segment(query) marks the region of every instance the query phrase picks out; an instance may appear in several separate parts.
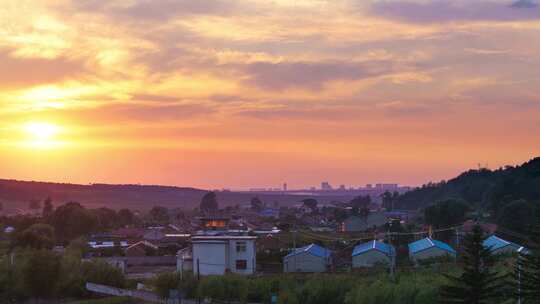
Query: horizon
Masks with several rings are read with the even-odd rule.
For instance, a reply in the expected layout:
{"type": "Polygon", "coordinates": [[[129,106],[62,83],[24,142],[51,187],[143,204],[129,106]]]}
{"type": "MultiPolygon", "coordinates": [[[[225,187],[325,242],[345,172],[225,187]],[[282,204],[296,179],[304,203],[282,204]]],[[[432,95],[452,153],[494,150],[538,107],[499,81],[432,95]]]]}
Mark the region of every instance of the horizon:
{"type": "Polygon", "coordinates": [[[540,7],[536,0],[451,0],[429,1],[403,0],[276,1],[240,0],[188,1],[73,1],[69,0],[21,1],[0,0],[0,149],[1,178],[81,184],[97,183],[170,185],[206,189],[244,189],[281,186],[285,181],[291,189],[306,189],[328,180],[335,188],[342,184],[356,187],[371,183],[395,183],[412,187],[448,179],[479,165],[491,168],[521,164],[540,154],[540,123],[540,74],[540,7]]]}

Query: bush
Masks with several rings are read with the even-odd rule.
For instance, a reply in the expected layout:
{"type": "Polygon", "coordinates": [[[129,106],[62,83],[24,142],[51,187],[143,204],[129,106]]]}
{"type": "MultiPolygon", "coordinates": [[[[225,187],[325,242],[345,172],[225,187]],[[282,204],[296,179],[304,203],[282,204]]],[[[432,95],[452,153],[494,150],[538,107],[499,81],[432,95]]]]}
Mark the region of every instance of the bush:
{"type": "Polygon", "coordinates": [[[94,260],[92,261],[86,261],[81,264],[81,271],[83,280],[85,283],[88,282],[99,284],[107,285],[119,288],[123,288],[126,282],[125,277],[121,270],[106,263],[106,262],[94,260]]]}

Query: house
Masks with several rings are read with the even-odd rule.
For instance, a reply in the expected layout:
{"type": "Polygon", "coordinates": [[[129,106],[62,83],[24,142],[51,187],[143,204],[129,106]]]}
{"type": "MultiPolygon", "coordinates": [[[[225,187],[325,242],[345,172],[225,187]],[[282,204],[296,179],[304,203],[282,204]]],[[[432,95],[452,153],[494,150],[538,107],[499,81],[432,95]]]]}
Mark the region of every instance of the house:
{"type": "Polygon", "coordinates": [[[507,241],[498,237],[494,235],[493,235],[483,241],[483,246],[490,249],[493,254],[497,254],[514,253],[518,252],[523,251],[523,247],[514,243],[507,241]]]}
{"type": "Polygon", "coordinates": [[[280,210],[276,208],[268,208],[264,209],[259,212],[259,216],[267,218],[273,218],[278,219],[280,216],[280,210]]]}
{"type": "Polygon", "coordinates": [[[147,241],[143,240],[131,245],[125,249],[125,254],[126,256],[135,257],[135,256],[139,257],[143,256],[154,255],[158,250],[158,246],[155,245],[147,241]]]}
{"type": "Polygon", "coordinates": [[[353,268],[366,267],[372,267],[378,263],[384,263],[389,265],[393,265],[395,261],[395,257],[396,253],[394,247],[388,244],[374,240],[356,246],[352,253],[352,264],[353,268]]]}
{"type": "Polygon", "coordinates": [[[331,257],[332,253],[330,250],[315,244],[312,244],[304,247],[295,249],[283,258],[284,272],[323,272],[327,271],[331,263],[331,257]]]}
{"type": "Polygon", "coordinates": [[[165,238],[165,234],[162,228],[160,227],[151,227],[146,230],[143,236],[143,239],[149,241],[158,241],[164,238],[165,238]]]}
{"type": "Polygon", "coordinates": [[[177,253],[177,272],[192,271],[193,269],[193,262],[192,247],[185,247],[187,248],[180,249],[177,253]]]}
{"type": "Polygon", "coordinates": [[[434,240],[428,237],[414,242],[408,245],[409,249],[409,256],[412,261],[417,262],[417,261],[437,257],[443,257],[445,256],[456,257],[456,251],[449,245],[443,242],[436,240],[434,240]]]}
{"type": "Polygon", "coordinates": [[[251,236],[241,236],[219,235],[213,236],[206,235],[202,236],[192,236],[192,253],[194,274],[209,275],[223,275],[228,272],[245,275],[254,274],[256,267],[256,256],[255,241],[257,237],[251,236]]]}

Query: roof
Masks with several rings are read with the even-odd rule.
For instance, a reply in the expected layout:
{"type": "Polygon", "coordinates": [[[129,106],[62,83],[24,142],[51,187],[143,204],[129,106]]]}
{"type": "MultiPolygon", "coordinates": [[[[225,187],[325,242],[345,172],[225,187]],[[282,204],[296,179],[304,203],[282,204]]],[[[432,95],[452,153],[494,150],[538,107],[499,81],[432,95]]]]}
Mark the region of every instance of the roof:
{"type": "Polygon", "coordinates": [[[445,251],[455,254],[456,252],[451,246],[443,242],[429,238],[425,238],[418,241],[411,243],[408,245],[409,249],[409,252],[414,254],[432,248],[438,248],[445,251]]]}
{"type": "Polygon", "coordinates": [[[518,248],[522,247],[518,245],[500,238],[494,235],[493,235],[483,241],[483,246],[493,251],[496,250],[500,249],[507,246],[516,246],[514,247],[518,248]]]}
{"type": "Polygon", "coordinates": [[[254,240],[258,238],[255,236],[235,236],[225,235],[221,235],[219,236],[192,236],[192,241],[202,241],[221,240],[254,240]]]}
{"type": "Polygon", "coordinates": [[[326,258],[330,257],[331,253],[331,251],[330,250],[320,246],[316,244],[312,244],[300,248],[296,248],[293,252],[289,253],[286,257],[291,257],[299,254],[306,253],[319,257],[326,258]]]}
{"type": "Polygon", "coordinates": [[[368,242],[355,246],[351,256],[354,256],[359,255],[372,250],[376,250],[390,256],[395,254],[395,248],[391,245],[381,242],[374,240],[369,242],[368,242]]]}

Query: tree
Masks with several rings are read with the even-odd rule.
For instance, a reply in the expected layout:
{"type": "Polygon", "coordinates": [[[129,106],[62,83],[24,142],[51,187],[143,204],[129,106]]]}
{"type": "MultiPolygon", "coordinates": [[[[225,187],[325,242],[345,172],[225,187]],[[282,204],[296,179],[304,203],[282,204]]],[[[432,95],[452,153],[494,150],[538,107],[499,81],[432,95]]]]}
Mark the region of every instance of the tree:
{"type": "Polygon", "coordinates": [[[122,209],[118,211],[118,221],[120,226],[125,226],[132,225],[135,221],[135,216],[131,210],[127,209],[122,209]]]}
{"type": "Polygon", "coordinates": [[[312,198],[307,198],[309,199],[305,199],[302,201],[304,206],[308,207],[309,208],[313,211],[316,211],[317,209],[318,202],[317,200],[312,198]]]}
{"type": "Polygon", "coordinates": [[[540,303],[540,215],[537,211],[536,218],[536,222],[533,227],[529,231],[529,238],[530,240],[527,251],[520,253],[516,264],[514,278],[515,278],[518,291],[518,297],[521,297],[525,303],[540,303]]]}
{"type": "Polygon", "coordinates": [[[441,291],[442,303],[484,304],[495,303],[496,299],[499,298],[501,289],[505,286],[504,276],[493,270],[494,258],[491,252],[490,248],[486,248],[483,244],[485,237],[480,227],[476,225],[471,233],[464,238],[464,251],[462,256],[463,268],[460,276],[445,275],[449,283],[441,287],[441,291]]]}
{"type": "Polygon", "coordinates": [[[530,225],[534,223],[534,209],[533,205],[524,200],[517,200],[509,203],[504,206],[501,211],[498,220],[497,219],[498,224],[510,230],[522,233],[526,233],[530,230],[530,225]]]}
{"type": "Polygon", "coordinates": [[[450,200],[441,201],[432,206],[428,207],[424,210],[425,222],[437,228],[446,228],[450,226],[455,225],[464,221],[466,213],[468,209],[467,203],[461,200],[448,199],[450,200]]]}
{"type": "Polygon", "coordinates": [[[30,200],[28,208],[32,210],[40,209],[41,207],[41,205],[39,201],[37,200],[30,200]]]}
{"type": "Polygon", "coordinates": [[[169,222],[169,212],[167,208],[160,206],[155,206],[150,210],[149,214],[152,220],[156,222],[161,224],[165,224],[169,222]]]}
{"type": "Polygon", "coordinates": [[[95,232],[98,224],[98,220],[97,216],[76,202],[69,202],[69,203],[59,206],[54,212],[50,220],[51,225],[55,228],[56,234],[59,239],[68,241],[90,233],[95,232]]]}
{"type": "Polygon", "coordinates": [[[54,246],[55,240],[54,229],[51,225],[38,223],[33,225],[21,232],[15,235],[14,240],[13,247],[17,247],[37,249],[50,249],[54,246]]]}
{"type": "Polygon", "coordinates": [[[42,214],[44,218],[48,218],[49,217],[53,214],[54,208],[52,204],[52,199],[49,197],[47,197],[44,202],[42,214]]]}
{"type": "Polygon", "coordinates": [[[104,207],[96,209],[91,211],[97,216],[99,222],[98,227],[101,230],[106,230],[118,227],[119,226],[119,222],[117,214],[115,210],[108,208],[104,207]]]}
{"type": "Polygon", "coordinates": [[[219,208],[216,195],[215,192],[208,192],[202,197],[200,205],[200,209],[203,213],[207,214],[211,214],[218,210],[219,208]]]}
{"type": "Polygon", "coordinates": [[[24,288],[29,294],[31,296],[37,298],[49,298],[55,294],[60,275],[60,256],[50,251],[42,250],[31,252],[25,265],[22,272],[22,276],[24,288]]]}
{"type": "Polygon", "coordinates": [[[264,203],[257,197],[253,197],[251,200],[251,209],[258,212],[262,210],[264,207],[264,203]]]}

